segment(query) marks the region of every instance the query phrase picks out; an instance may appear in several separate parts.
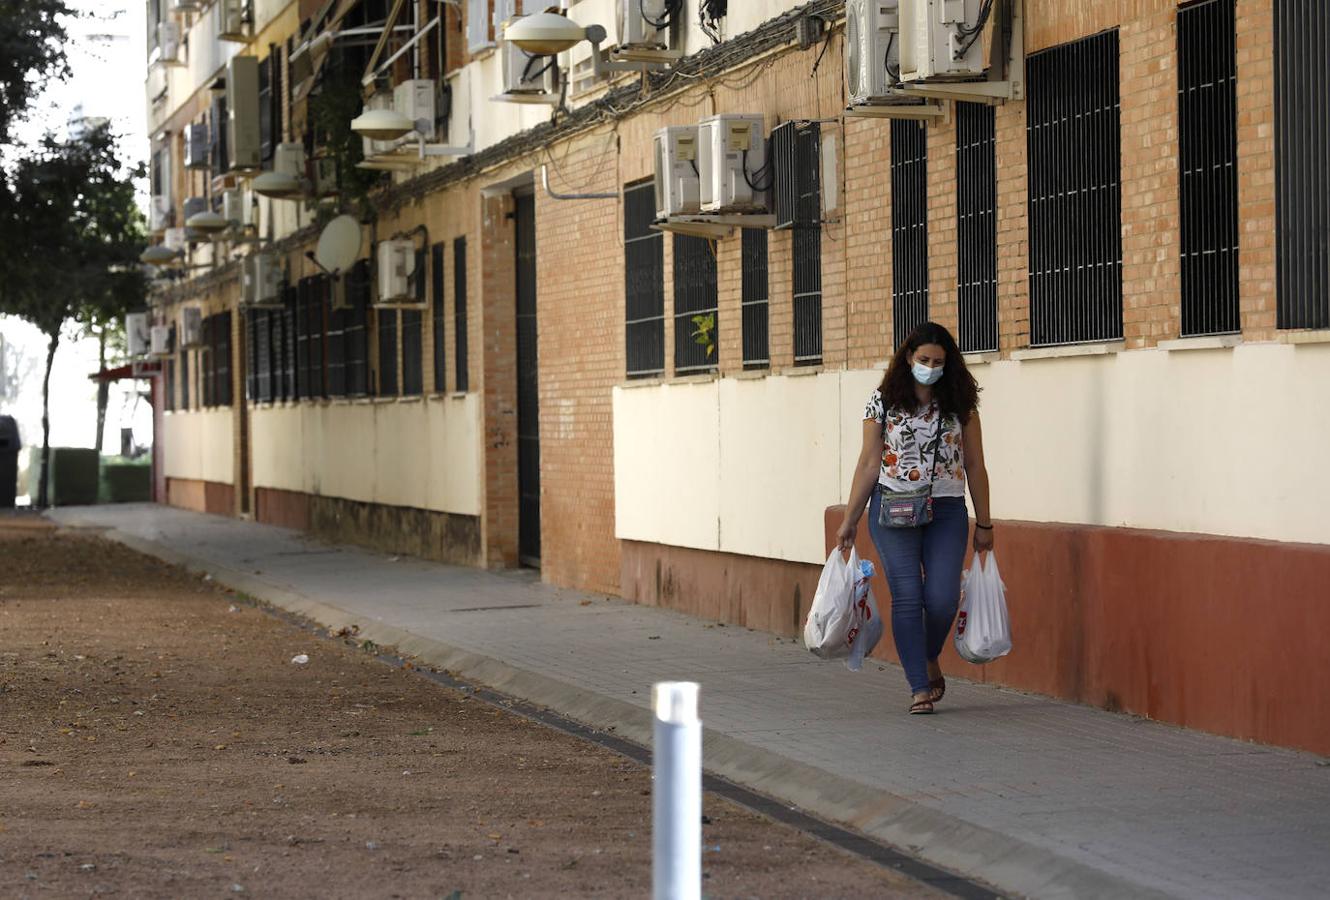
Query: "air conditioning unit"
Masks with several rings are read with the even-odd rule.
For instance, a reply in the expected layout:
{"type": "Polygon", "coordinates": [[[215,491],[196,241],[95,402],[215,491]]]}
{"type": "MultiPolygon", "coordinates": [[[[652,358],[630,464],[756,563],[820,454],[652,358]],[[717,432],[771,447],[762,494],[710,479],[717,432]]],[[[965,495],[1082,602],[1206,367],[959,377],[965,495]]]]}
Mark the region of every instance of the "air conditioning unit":
{"type": "Polygon", "coordinates": [[[149,227],[151,232],[160,233],[167,229],[171,225],[173,210],[170,197],[166,195],[153,195],[150,200],[149,213],[149,227]]]}
{"type": "Polygon", "coordinates": [[[676,215],[700,213],[700,184],[698,164],[698,128],[694,126],[672,126],[658,130],[654,137],[656,219],[663,219],[676,215]]]}
{"type": "MultiPolygon", "coordinates": [[[[500,48],[504,95],[518,96],[553,95],[558,91],[558,66],[556,57],[546,56],[531,56],[512,42],[503,40],[500,48]]],[[[517,16],[511,22],[523,17],[517,16]]]]}
{"type": "MultiPolygon", "coordinates": [[[[210,205],[208,199],[203,197],[190,197],[185,200],[182,206],[183,221],[187,223],[192,216],[210,210],[210,205]]],[[[186,236],[189,241],[200,241],[207,240],[208,236],[186,227],[186,236]]]]}
{"type": "Polygon", "coordinates": [[[217,0],[214,7],[214,14],[216,18],[216,32],[219,40],[243,43],[248,43],[250,38],[249,29],[249,0],[217,0]]]}
{"type": "Polygon", "coordinates": [[[419,135],[427,141],[433,141],[435,136],[436,85],[433,79],[409,79],[397,85],[393,95],[393,108],[399,113],[415,123],[415,132],[395,142],[399,144],[416,140],[419,135]]]}
{"type": "Polygon", "coordinates": [[[671,7],[682,9],[683,4],[673,0],[617,0],[618,46],[622,49],[666,50],[670,48],[670,28],[673,23],[671,7]]]}
{"type": "Polygon", "coordinates": [[[149,353],[153,356],[166,356],[172,354],[171,341],[171,330],[169,325],[152,325],[150,329],[150,346],[149,353]]]}
{"type": "Polygon", "coordinates": [[[203,342],[203,324],[202,308],[195,306],[186,306],[181,308],[180,325],[180,345],[184,348],[190,348],[201,346],[203,342]]]}
{"type": "Polygon", "coordinates": [[[900,77],[903,82],[968,78],[984,74],[983,50],[977,31],[983,0],[900,0],[900,77]]]}
{"type": "MultiPolygon", "coordinates": [[[[374,140],[367,137],[362,139],[362,155],[364,159],[369,159],[392,152],[395,142],[374,140]]],[[[383,92],[377,92],[366,99],[364,106],[365,110],[395,109],[394,96],[383,92]]]]}
{"type": "Polygon", "coordinates": [[[228,171],[245,170],[251,171],[261,168],[261,142],[259,86],[259,62],[255,57],[239,56],[232,58],[227,64],[226,93],[228,123],[227,136],[227,153],[228,171]]]}
{"type": "Polygon", "coordinates": [[[210,156],[210,140],[209,129],[206,123],[194,123],[186,126],[184,130],[184,164],[187,169],[208,169],[211,163],[210,156]]]}
{"type": "Polygon", "coordinates": [[[897,71],[899,63],[899,0],[846,0],[847,33],[845,46],[849,101],[852,106],[872,103],[888,96],[888,90],[896,81],[889,73],[897,71]]]}
{"type": "Polygon", "coordinates": [[[316,157],[309,163],[310,180],[312,185],[314,198],[322,198],[335,196],[339,193],[338,180],[338,173],[336,159],[332,157],[316,157]]]}
{"type": "Polygon", "coordinates": [[[242,272],[242,301],[245,306],[251,308],[283,308],[282,297],[285,277],[280,260],[272,254],[259,253],[244,257],[242,272]]]}
{"type": "Polygon", "coordinates": [[[700,185],[700,204],[702,213],[730,213],[765,212],[769,207],[770,173],[766,161],[766,143],[763,131],[764,120],[762,114],[720,114],[703,119],[698,127],[698,162],[700,185]]]}
{"type": "Polygon", "coordinates": [[[165,229],[163,244],[166,248],[183,253],[188,249],[188,242],[187,229],[180,227],[174,227],[165,229]]]}
{"type": "Polygon", "coordinates": [[[415,248],[412,240],[394,239],[379,242],[377,250],[378,276],[378,295],[376,305],[390,304],[395,305],[416,300],[412,278],[415,268],[415,248]]]}
{"type": "Polygon", "coordinates": [[[158,52],[157,60],[161,63],[171,65],[177,65],[182,63],[182,28],[178,22],[167,20],[159,23],[157,28],[158,52]]]}
{"type": "Polygon", "coordinates": [[[304,179],[306,175],[306,161],[304,144],[299,142],[291,142],[287,143],[279,143],[275,148],[273,170],[278,173],[304,179]]]}
{"type": "Polygon", "coordinates": [[[148,353],[150,346],[150,334],[148,314],[145,312],[127,313],[125,319],[125,326],[128,354],[132,357],[141,357],[148,353]]]}
{"type": "Polygon", "coordinates": [[[253,196],[249,190],[237,187],[225,190],[222,195],[222,215],[230,224],[232,229],[238,230],[246,228],[255,224],[253,196]]]}

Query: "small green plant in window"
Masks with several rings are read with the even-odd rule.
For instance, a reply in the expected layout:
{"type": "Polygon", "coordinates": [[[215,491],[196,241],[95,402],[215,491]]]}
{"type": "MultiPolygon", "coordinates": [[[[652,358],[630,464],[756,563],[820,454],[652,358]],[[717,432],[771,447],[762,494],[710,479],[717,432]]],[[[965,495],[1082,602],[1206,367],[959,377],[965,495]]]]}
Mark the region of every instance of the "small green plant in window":
{"type": "Polygon", "coordinates": [[[706,357],[711,358],[715,352],[715,333],[716,317],[714,312],[704,315],[696,315],[691,318],[696,329],[691,333],[695,343],[706,348],[706,357]]]}

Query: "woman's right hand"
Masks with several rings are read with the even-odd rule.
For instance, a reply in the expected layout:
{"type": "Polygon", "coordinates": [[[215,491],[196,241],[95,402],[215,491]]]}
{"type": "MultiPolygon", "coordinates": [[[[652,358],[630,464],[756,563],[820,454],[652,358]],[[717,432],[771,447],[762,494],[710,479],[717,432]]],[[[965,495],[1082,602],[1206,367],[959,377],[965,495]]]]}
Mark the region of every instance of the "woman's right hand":
{"type": "Polygon", "coordinates": [[[842,523],[837,533],[838,544],[841,552],[847,552],[853,548],[857,531],[857,522],[852,521],[847,518],[842,523]]]}

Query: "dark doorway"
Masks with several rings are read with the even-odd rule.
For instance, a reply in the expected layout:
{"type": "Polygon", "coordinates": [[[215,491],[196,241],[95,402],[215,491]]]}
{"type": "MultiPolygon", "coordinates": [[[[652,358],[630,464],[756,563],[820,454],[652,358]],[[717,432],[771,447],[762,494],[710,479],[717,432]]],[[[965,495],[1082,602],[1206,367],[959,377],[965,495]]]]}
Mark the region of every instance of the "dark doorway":
{"type": "Polygon", "coordinates": [[[516,261],[518,485],[519,495],[519,558],[525,566],[539,567],[541,558],[539,414],[537,328],[537,302],[535,197],[533,193],[520,193],[515,197],[516,261]]]}

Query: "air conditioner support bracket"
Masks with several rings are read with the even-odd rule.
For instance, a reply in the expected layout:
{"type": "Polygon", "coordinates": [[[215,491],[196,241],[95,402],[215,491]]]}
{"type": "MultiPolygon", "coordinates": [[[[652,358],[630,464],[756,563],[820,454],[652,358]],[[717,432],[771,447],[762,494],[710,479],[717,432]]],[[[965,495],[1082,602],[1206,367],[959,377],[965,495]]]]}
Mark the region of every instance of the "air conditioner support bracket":
{"type": "Polygon", "coordinates": [[[987,81],[951,82],[903,82],[898,86],[904,94],[931,99],[985,103],[998,106],[1008,100],[1022,100],[1025,96],[1024,0],[998,0],[997,19],[993,28],[988,58],[999,64],[989,68],[989,76],[987,81]]]}
{"type": "Polygon", "coordinates": [[[770,230],[776,228],[776,216],[772,214],[706,214],[702,215],[679,215],[655,222],[651,227],[658,230],[711,239],[722,239],[728,237],[735,228],[745,229],[770,230]]]}
{"type": "Polygon", "coordinates": [[[518,104],[559,106],[561,101],[559,95],[545,92],[535,92],[531,93],[504,93],[491,97],[491,102],[505,102],[518,104]]]}
{"type": "Polygon", "coordinates": [[[668,60],[646,60],[630,62],[626,61],[604,60],[599,46],[607,38],[607,33],[603,26],[593,24],[585,28],[585,39],[591,44],[592,52],[593,73],[597,79],[606,77],[613,72],[638,72],[668,68],[668,60]]]}
{"type": "Polygon", "coordinates": [[[914,103],[912,104],[863,104],[847,107],[844,114],[848,117],[881,118],[924,120],[944,117],[946,112],[942,103],[914,103]]]}

